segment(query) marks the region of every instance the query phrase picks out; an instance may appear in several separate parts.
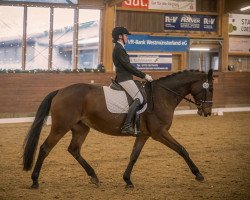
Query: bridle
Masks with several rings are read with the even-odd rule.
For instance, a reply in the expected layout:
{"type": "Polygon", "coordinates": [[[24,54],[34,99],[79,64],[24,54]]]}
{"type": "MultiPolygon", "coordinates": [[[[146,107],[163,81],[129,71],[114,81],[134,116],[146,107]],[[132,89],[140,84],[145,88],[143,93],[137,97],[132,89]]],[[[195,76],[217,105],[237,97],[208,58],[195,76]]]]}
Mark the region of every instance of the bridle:
{"type": "Polygon", "coordinates": [[[209,81],[207,79],[204,83],[203,81],[202,88],[203,89],[198,92],[198,93],[191,95],[194,97],[197,107],[198,108],[203,109],[212,105],[213,103],[213,101],[208,101],[206,100],[207,96],[207,92],[209,89],[209,88],[213,89],[211,85],[207,82],[209,81]],[[196,96],[197,96],[202,92],[202,98],[198,100],[197,101],[196,96]],[[203,104],[205,103],[209,105],[205,107],[203,104]]]}
{"type": "MultiPolygon", "coordinates": [[[[166,90],[176,95],[177,96],[181,97],[181,98],[186,100],[186,101],[191,103],[195,105],[197,108],[202,110],[207,107],[209,106],[204,107],[206,106],[204,106],[205,103],[210,105],[214,104],[213,103],[213,101],[208,101],[206,100],[207,94],[207,89],[208,91],[210,86],[211,87],[209,83],[207,82],[209,81],[205,81],[202,85],[203,88],[196,94],[192,95],[193,96],[195,101],[193,101],[193,100],[182,95],[176,92],[162,84],[158,82],[157,83],[160,86],[166,90]],[[202,98],[200,99],[194,98],[202,92],[203,93],[202,96],[202,98]]],[[[154,81],[150,83],[152,84],[153,82],[156,83],[156,82],[154,81]]]]}

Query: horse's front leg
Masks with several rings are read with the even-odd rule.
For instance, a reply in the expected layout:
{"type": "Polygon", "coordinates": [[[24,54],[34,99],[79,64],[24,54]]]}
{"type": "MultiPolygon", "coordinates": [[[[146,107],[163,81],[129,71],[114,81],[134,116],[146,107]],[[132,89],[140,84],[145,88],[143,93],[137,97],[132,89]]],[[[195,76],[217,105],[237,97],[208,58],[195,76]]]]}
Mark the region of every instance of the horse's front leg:
{"type": "Polygon", "coordinates": [[[171,136],[167,130],[162,130],[160,134],[156,134],[158,135],[153,138],[154,139],[162,143],[178,153],[181,157],[182,156],[188,165],[190,169],[195,176],[197,181],[203,181],[204,179],[203,175],[200,172],[198,168],[194,163],[189,156],[189,155],[185,148],[180,144],[171,136]]]}
{"type": "Polygon", "coordinates": [[[148,138],[149,137],[140,136],[142,137],[137,137],[134,144],[132,152],[130,156],[130,160],[126,169],[124,173],[123,178],[126,183],[126,188],[133,188],[134,186],[130,179],[132,170],[134,165],[136,162],[139,156],[142,149],[148,138]]]}

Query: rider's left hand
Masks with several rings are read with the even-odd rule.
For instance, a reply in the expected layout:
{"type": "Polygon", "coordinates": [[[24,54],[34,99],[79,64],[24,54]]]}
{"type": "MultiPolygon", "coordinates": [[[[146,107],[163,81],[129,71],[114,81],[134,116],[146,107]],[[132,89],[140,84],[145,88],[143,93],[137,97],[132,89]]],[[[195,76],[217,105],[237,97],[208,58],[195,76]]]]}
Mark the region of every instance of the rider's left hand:
{"type": "Polygon", "coordinates": [[[153,80],[153,79],[150,75],[146,74],[145,78],[147,81],[152,82],[153,80]]]}

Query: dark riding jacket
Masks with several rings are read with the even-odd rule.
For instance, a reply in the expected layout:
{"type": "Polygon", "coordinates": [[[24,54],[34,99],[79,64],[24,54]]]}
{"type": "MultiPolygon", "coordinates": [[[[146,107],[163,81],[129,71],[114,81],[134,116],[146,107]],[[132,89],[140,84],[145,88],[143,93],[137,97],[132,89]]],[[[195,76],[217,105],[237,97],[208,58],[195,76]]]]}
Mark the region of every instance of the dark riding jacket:
{"type": "Polygon", "coordinates": [[[146,74],[139,70],[130,63],[129,55],[128,55],[126,51],[120,43],[116,42],[113,51],[113,62],[115,66],[116,74],[116,80],[117,82],[121,82],[129,80],[133,80],[133,75],[141,78],[145,78],[146,74]]]}

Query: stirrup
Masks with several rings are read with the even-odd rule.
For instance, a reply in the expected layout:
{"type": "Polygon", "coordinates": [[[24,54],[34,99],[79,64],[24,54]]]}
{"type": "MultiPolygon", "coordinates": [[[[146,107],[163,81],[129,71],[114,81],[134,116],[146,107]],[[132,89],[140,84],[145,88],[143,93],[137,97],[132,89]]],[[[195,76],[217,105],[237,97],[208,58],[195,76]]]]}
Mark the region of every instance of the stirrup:
{"type": "Polygon", "coordinates": [[[140,131],[138,131],[135,129],[130,125],[126,125],[122,127],[121,132],[126,135],[130,135],[136,137],[140,135],[140,131]]]}
{"type": "Polygon", "coordinates": [[[134,130],[132,126],[129,124],[130,125],[125,125],[121,128],[121,132],[124,134],[128,134],[133,135],[134,134],[134,130]]]}

